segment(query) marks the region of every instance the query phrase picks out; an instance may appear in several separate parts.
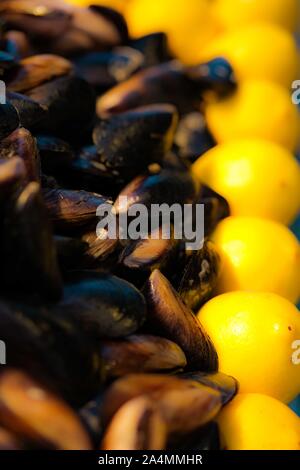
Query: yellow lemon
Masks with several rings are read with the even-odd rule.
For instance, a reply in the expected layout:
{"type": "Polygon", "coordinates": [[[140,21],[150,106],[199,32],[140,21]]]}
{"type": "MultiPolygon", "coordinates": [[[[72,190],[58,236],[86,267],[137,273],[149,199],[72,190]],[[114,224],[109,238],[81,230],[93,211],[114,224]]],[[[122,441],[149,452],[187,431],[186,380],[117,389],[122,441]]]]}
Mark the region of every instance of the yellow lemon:
{"type": "Polygon", "coordinates": [[[221,440],[223,447],[227,450],[300,450],[300,418],[284,404],[273,398],[262,394],[251,393],[247,394],[239,394],[223,409],[218,418],[221,440]]]}
{"type": "Polygon", "coordinates": [[[213,38],[219,30],[213,19],[209,0],[167,0],[132,0],[127,11],[126,17],[129,25],[129,29],[133,36],[139,36],[159,31],[167,33],[170,47],[175,55],[179,57],[183,62],[190,63],[198,61],[201,48],[213,38]]]}
{"type": "Polygon", "coordinates": [[[250,23],[261,21],[265,21],[279,25],[291,31],[295,31],[297,29],[299,22],[299,0],[214,0],[212,3],[216,17],[225,29],[233,29],[238,27],[242,27],[250,23]]]}
{"type": "Polygon", "coordinates": [[[269,140],[277,143],[293,151],[298,147],[300,126],[299,113],[297,107],[292,102],[290,92],[283,87],[275,83],[257,80],[244,81],[233,94],[226,98],[208,103],[206,109],[206,115],[208,126],[216,140],[220,143],[241,138],[260,138],[269,140]]]}
{"type": "Polygon", "coordinates": [[[221,270],[218,282],[218,293],[240,290],[264,291],[276,293],[296,303],[300,294],[300,245],[293,233],[285,226],[270,220],[251,217],[230,217],[220,222],[211,237],[218,249],[221,257],[221,270]]]}
{"type": "Polygon", "coordinates": [[[193,172],[198,180],[224,197],[229,202],[231,215],[236,216],[253,216],[269,218],[285,224],[291,223],[298,214],[300,207],[300,167],[297,161],[289,151],[274,143],[258,139],[240,140],[220,144],[207,152],[196,161],[193,166],[193,172]]]}
{"type": "Polygon", "coordinates": [[[238,291],[224,294],[212,299],[201,308],[197,316],[214,344],[219,358],[219,367],[221,371],[235,377],[239,382],[241,393],[261,393],[272,396],[287,403],[293,400],[300,391],[300,366],[295,346],[299,348],[298,342],[300,338],[300,314],[296,307],[287,300],[275,294],[270,293],[242,292],[238,291]]]}
{"type": "Polygon", "coordinates": [[[251,24],[239,30],[232,31],[219,36],[205,47],[203,51],[203,59],[208,60],[218,56],[223,56],[230,62],[233,67],[235,75],[238,81],[248,79],[262,79],[274,81],[290,88],[293,81],[297,79],[299,68],[299,57],[296,42],[292,34],[280,27],[275,25],[264,23],[258,24],[251,24]]]}

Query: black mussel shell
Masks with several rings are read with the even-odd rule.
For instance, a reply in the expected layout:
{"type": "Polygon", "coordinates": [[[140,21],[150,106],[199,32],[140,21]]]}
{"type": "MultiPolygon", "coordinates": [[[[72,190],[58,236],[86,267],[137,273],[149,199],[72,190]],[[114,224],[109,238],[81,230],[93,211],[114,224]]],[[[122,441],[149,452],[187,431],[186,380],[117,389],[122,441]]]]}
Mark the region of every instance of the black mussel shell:
{"type": "Polygon", "coordinates": [[[95,269],[100,268],[106,271],[115,266],[117,262],[116,258],[120,250],[120,246],[118,238],[110,238],[108,235],[107,229],[103,229],[97,234],[94,225],[81,235],[81,239],[87,246],[85,250],[83,264],[86,269],[95,269]]]}
{"type": "Polygon", "coordinates": [[[82,190],[72,190],[59,188],[53,189],[46,189],[43,190],[43,197],[51,220],[55,229],[60,230],[73,230],[95,222],[95,230],[96,228],[97,215],[96,213],[99,206],[105,204],[112,206],[112,201],[98,194],[89,192],[82,190]]]}
{"type": "Polygon", "coordinates": [[[98,395],[91,400],[82,407],[80,408],[79,412],[79,416],[83,424],[88,431],[93,443],[95,449],[99,444],[100,440],[102,439],[103,433],[103,424],[101,414],[101,407],[103,398],[102,395],[98,395]]]}
{"type": "Polygon", "coordinates": [[[195,200],[198,190],[197,184],[191,174],[187,171],[181,172],[169,170],[165,169],[155,174],[138,176],[121,191],[114,205],[116,212],[120,214],[128,211],[129,207],[133,204],[143,204],[148,207],[152,204],[162,204],[164,203],[169,205],[191,203],[195,200]]]}
{"type": "Polygon", "coordinates": [[[177,61],[171,61],[159,65],[148,68],[139,72],[127,80],[115,86],[97,100],[97,115],[100,117],[105,117],[132,109],[137,107],[160,102],[174,104],[181,114],[199,108],[201,98],[197,85],[186,76],[184,66],[177,61]]]}
{"type": "Polygon", "coordinates": [[[45,118],[47,111],[46,107],[45,107],[26,96],[21,94],[8,91],[7,93],[7,97],[10,102],[16,109],[19,115],[20,121],[20,125],[26,128],[26,129],[31,130],[41,121],[45,118]]]}
{"type": "Polygon", "coordinates": [[[193,380],[203,385],[213,388],[221,393],[222,404],[225,405],[234,398],[238,391],[238,383],[236,379],[232,377],[221,372],[212,373],[198,372],[187,372],[180,375],[182,377],[191,380],[193,380]]]}
{"type": "Polygon", "coordinates": [[[191,112],[180,119],[174,141],[176,148],[176,154],[177,152],[182,159],[187,159],[191,162],[193,162],[207,151],[214,147],[216,143],[210,133],[206,126],[203,114],[196,112],[191,112]]]}
{"type": "Polygon", "coordinates": [[[122,81],[127,79],[143,65],[143,56],[139,51],[129,47],[122,46],[116,48],[112,51],[94,52],[85,54],[74,59],[77,73],[96,89],[99,94],[103,93],[113,86],[122,81]]]}
{"type": "Polygon", "coordinates": [[[178,289],[181,298],[188,307],[195,311],[197,311],[212,295],[216,286],[220,267],[220,257],[212,242],[208,241],[205,241],[202,247],[198,250],[191,251],[187,257],[186,262],[178,289]]]}
{"type": "Polygon", "coordinates": [[[61,279],[57,263],[55,247],[46,209],[40,191],[39,185],[35,182],[31,182],[22,190],[20,194],[7,205],[4,217],[1,250],[2,263],[1,268],[2,287],[14,291],[18,291],[33,294],[37,294],[50,299],[57,299],[61,293],[61,279]]]}
{"type": "Polygon", "coordinates": [[[149,372],[169,372],[184,368],[186,365],[186,359],[184,354],[180,347],[175,343],[169,340],[157,336],[145,335],[132,335],[123,339],[117,340],[105,340],[101,342],[101,355],[104,361],[104,365],[107,377],[117,377],[132,373],[149,372]]]}
{"type": "Polygon", "coordinates": [[[165,153],[169,151],[171,147],[178,119],[176,109],[170,105],[153,105],[136,109],[110,118],[99,122],[94,129],[93,135],[93,139],[97,149],[99,161],[110,171],[117,176],[121,176],[128,181],[135,176],[147,169],[150,164],[154,162],[161,162],[165,153]]]}
{"type": "Polygon", "coordinates": [[[20,121],[19,116],[17,111],[13,105],[9,103],[5,104],[0,104],[0,140],[1,140],[6,137],[18,127],[20,121]]]}
{"type": "Polygon", "coordinates": [[[187,75],[193,82],[198,84],[203,91],[210,90],[216,92],[219,96],[223,96],[233,91],[236,87],[236,82],[234,76],[233,68],[227,60],[221,57],[218,57],[205,63],[201,63],[198,65],[187,67],[186,72],[187,75]]]}
{"type": "Polygon", "coordinates": [[[81,404],[93,397],[101,385],[103,378],[103,370],[102,361],[96,347],[90,338],[85,337],[75,320],[71,323],[62,318],[53,316],[47,312],[45,308],[24,303],[10,302],[0,304],[0,313],[1,337],[6,345],[8,362],[11,367],[19,368],[29,373],[36,379],[57,392],[71,403],[75,405],[81,404]]]}
{"type": "Polygon", "coordinates": [[[36,129],[37,133],[54,134],[59,137],[70,137],[73,141],[79,139],[87,131],[91,124],[94,117],[95,103],[95,98],[93,90],[87,82],[77,77],[68,76],[58,78],[29,91],[28,96],[48,109],[47,117],[37,125],[36,129]]]}
{"type": "Polygon", "coordinates": [[[16,30],[8,30],[4,35],[4,40],[5,44],[4,48],[7,53],[14,57],[15,60],[19,60],[23,58],[32,54],[30,42],[28,36],[24,32],[16,30]]]}
{"type": "Polygon", "coordinates": [[[96,273],[92,275],[83,273],[78,275],[78,277],[74,274],[77,279],[67,284],[64,289],[64,296],[62,300],[51,307],[50,313],[55,316],[61,316],[71,322],[75,319],[81,326],[82,331],[90,337],[96,339],[105,338],[113,338],[122,337],[134,333],[144,322],[146,315],[146,307],[144,298],[140,292],[131,284],[114,276],[107,274],[96,273]]]}
{"type": "Polygon", "coordinates": [[[198,203],[204,204],[204,215],[205,225],[204,227],[206,236],[210,235],[216,227],[219,222],[230,215],[230,210],[228,202],[220,195],[206,186],[202,186],[199,193],[198,198],[198,203]]]}
{"type": "Polygon", "coordinates": [[[172,58],[168,49],[167,38],[166,34],[161,32],[157,32],[159,33],[154,33],[134,39],[129,42],[130,47],[134,48],[142,53],[144,58],[143,67],[149,67],[157,65],[161,63],[169,61],[172,58]]]}
{"type": "Polygon", "coordinates": [[[19,127],[8,136],[0,142],[0,157],[9,159],[14,156],[20,157],[24,162],[26,170],[27,181],[40,181],[41,174],[40,163],[39,155],[35,139],[29,131],[23,127],[19,127]]]}
{"type": "Polygon", "coordinates": [[[148,324],[150,331],[155,331],[178,344],[182,349],[186,355],[187,361],[189,368],[197,368],[204,371],[216,371],[218,368],[218,357],[215,349],[209,337],[198,320],[193,313],[183,302],[180,297],[165,277],[159,271],[154,269],[144,290],[146,298],[148,310],[148,324]]]}
{"type": "Polygon", "coordinates": [[[85,253],[88,248],[88,244],[79,238],[75,238],[59,235],[54,236],[55,241],[56,249],[59,265],[62,271],[62,272],[78,268],[78,266],[81,266],[85,253]]]}
{"type": "Polygon", "coordinates": [[[41,166],[44,173],[52,175],[60,174],[60,173],[68,170],[75,157],[74,153],[69,143],[63,140],[53,136],[42,135],[38,135],[36,138],[41,161],[41,166]]]}

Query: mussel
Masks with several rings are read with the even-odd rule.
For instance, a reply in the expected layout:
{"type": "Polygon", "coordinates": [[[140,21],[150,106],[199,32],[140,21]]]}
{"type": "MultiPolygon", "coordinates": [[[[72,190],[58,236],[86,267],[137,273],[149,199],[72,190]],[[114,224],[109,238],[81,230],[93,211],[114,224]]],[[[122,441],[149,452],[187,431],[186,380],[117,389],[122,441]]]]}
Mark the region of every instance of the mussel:
{"type": "Polygon", "coordinates": [[[204,330],[200,323],[196,318],[193,313],[183,302],[180,297],[165,277],[161,274],[159,270],[154,270],[151,275],[145,289],[145,293],[148,307],[148,320],[150,331],[158,331],[165,337],[177,343],[182,349],[186,355],[188,366],[191,368],[197,368],[204,371],[216,371],[218,368],[218,357],[215,349],[209,337],[204,330]]]}
{"type": "Polygon", "coordinates": [[[5,104],[0,104],[0,140],[1,140],[6,137],[18,127],[20,122],[19,117],[17,111],[13,105],[9,103],[5,104]]]}
{"type": "Polygon", "coordinates": [[[36,143],[36,141],[30,132],[26,128],[19,127],[8,136],[0,142],[0,157],[9,159],[15,156],[20,157],[24,162],[26,170],[26,181],[34,181],[38,182],[40,179],[40,171],[41,173],[39,155],[36,143]]]}
{"type": "Polygon", "coordinates": [[[132,335],[123,339],[117,340],[106,340],[101,342],[101,355],[104,361],[104,365],[106,370],[106,374],[110,377],[116,377],[125,375],[129,373],[146,372],[163,372],[174,371],[177,369],[183,369],[186,365],[186,358],[179,346],[173,342],[161,337],[148,335],[132,335]]]}
{"type": "Polygon", "coordinates": [[[18,113],[20,121],[20,125],[29,130],[33,130],[35,126],[39,124],[46,117],[47,111],[46,107],[38,103],[26,96],[22,94],[7,91],[7,97],[10,103],[14,106],[18,113]]]}
{"type": "Polygon", "coordinates": [[[91,444],[88,436],[75,413],[71,408],[58,397],[42,385],[37,382],[25,373],[16,369],[8,369],[0,374],[0,404],[1,408],[0,423],[5,426],[12,432],[16,434],[20,439],[30,441],[44,448],[63,450],[86,450],[91,449],[91,444]]]}
{"type": "Polygon", "coordinates": [[[221,372],[210,373],[202,372],[192,371],[190,372],[186,372],[180,375],[180,376],[189,380],[193,380],[203,385],[213,388],[221,393],[222,404],[225,405],[237,394],[239,386],[237,380],[233,377],[228,375],[221,372]]]}
{"type": "Polygon", "coordinates": [[[99,160],[114,176],[122,176],[125,182],[142,172],[152,163],[161,163],[164,156],[170,149],[172,144],[177,123],[177,113],[175,108],[170,105],[153,105],[139,108],[110,118],[99,122],[94,129],[93,135],[93,139],[96,146],[99,160]]]}

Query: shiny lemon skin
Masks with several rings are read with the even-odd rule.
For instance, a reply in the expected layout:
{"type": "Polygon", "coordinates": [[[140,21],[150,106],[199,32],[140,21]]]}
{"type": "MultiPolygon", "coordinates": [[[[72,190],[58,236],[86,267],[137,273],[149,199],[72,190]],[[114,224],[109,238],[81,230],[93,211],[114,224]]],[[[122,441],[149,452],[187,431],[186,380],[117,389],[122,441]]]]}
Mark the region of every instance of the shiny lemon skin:
{"type": "Polygon", "coordinates": [[[227,450],[300,450],[300,418],[284,404],[274,398],[261,394],[250,394],[239,394],[224,408],[218,418],[219,427],[222,446],[227,450]]]}
{"type": "Polygon", "coordinates": [[[158,1],[154,0],[132,0],[127,10],[126,17],[130,31],[133,36],[139,36],[160,31],[167,33],[171,50],[179,59],[186,63],[193,63],[198,61],[200,57],[200,50],[206,44],[219,32],[219,28],[213,19],[210,0],[162,0],[158,1]]]}
{"type": "Polygon", "coordinates": [[[198,180],[224,197],[229,203],[231,216],[252,216],[269,218],[288,225],[293,221],[300,211],[300,166],[291,152],[276,144],[268,141],[257,139],[244,139],[220,144],[202,155],[193,165],[192,169],[193,173],[198,180]]]}
{"type": "Polygon", "coordinates": [[[292,32],[296,30],[299,24],[299,0],[213,0],[212,5],[217,20],[221,23],[223,28],[228,30],[239,28],[253,22],[264,21],[276,24],[281,26],[292,32]]]}
{"type": "Polygon", "coordinates": [[[221,259],[221,271],[219,276],[217,288],[219,293],[241,290],[263,291],[275,293],[284,297],[295,303],[300,299],[300,245],[293,233],[285,226],[270,220],[251,217],[229,217],[220,222],[211,237],[218,249],[221,259]]]}
{"type": "Polygon", "coordinates": [[[225,293],[212,299],[203,306],[198,313],[197,317],[210,337],[218,354],[220,371],[235,377],[239,383],[241,393],[261,393],[272,396],[284,402],[288,403],[294,399],[300,391],[300,364],[293,360],[294,355],[293,343],[300,339],[300,314],[297,308],[287,300],[275,294],[258,292],[239,292],[225,293]]]}
{"type": "Polygon", "coordinates": [[[266,81],[256,80],[250,80],[242,83],[234,93],[226,98],[209,102],[206,107],[206,115],[208,126],[217,142],[220,143],[243,138],[259,138],[269,140],[279,144],[294,152],[298,148],[299,142],[300,121],[298,109],[292,102],[290,92],[286,89],[278,84],[266,81]]]}
{"type": "Polygon", "coordinates": [[[290,89],[292,82],[298,78],[299,64],[299,56],[295,39],[291,33],[278,26],[266,23],[247,25],[239,30],[235,30],[221,35],[204,47],[203,55],[205,60],[208,60],[218,56],[225,57],[231,64],[234,70],[235,75],[238,81],[252,79],[260,79],[274,81],[290,89]]]}

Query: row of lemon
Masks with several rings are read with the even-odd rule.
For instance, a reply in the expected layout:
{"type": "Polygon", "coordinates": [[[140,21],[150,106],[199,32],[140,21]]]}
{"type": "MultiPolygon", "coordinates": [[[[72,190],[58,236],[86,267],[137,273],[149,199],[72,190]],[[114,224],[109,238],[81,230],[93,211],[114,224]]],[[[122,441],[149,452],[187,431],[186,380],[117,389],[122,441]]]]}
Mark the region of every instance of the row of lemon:
{"type": "MultiPolygon", "coordinates": [[[[137,36],[159,31],[167,32],[170,47],[176,56],[185,63],[195,63],[219,56],[227,58],[233,66],[239,86],[236,92],[225,99],[214,101],[208,96],[205,110],[208,126],[219,145],[202,156],[193,166],[194,176],[227,199],[232,215],[220,223],[212,237],[221,252],[222,268],[218,288],[219,295],[207,303],[197,315],[210,335],[217,349],[221,370],[236,377],[240,384],[240,393],[221,413],[219,421],[222,438],[227,449],[300,449],[300,419],[282,402],[289,403],[300,391],[300,314],[294,305],[300,297],[300,252],[298,240],[287,227],[296,217],[300,208],[300,168],[293,154],[298,148],[300,124],[299,113],[291,98],[292,81],[299,79],[299,55],[293,34],[298,26],[300,1],[296,0],[99,0],[100,3],[115,7],[125,14],[132,36],[137,36]]],[[[81,4],[90,0],[71,0],[81,4]]]]}

